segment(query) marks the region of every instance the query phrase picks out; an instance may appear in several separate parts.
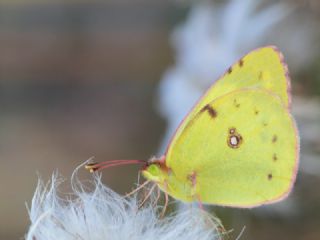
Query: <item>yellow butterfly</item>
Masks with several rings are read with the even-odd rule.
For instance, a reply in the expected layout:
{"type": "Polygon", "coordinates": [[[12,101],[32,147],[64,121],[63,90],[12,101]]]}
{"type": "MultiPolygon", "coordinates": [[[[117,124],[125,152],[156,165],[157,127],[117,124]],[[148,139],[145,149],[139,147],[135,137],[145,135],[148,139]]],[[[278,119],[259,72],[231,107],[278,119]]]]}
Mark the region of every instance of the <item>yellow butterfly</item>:
{"type": "Polygon", "coordinates": [[[202,203],[244,208],[248,208],[279,201],[287,196],[291,190],[297,174],[299,154],[299,139],[294,120],[290,113],[290,81],[287,68],[282,55],[275,46],[268,46],[251,52],[236,63],[212,86],[186,117],[177,130],[164,156],[157,159],[152,159],[147,162],[140,160],[115,160],[102,163],[94,163],[85,165],[88,170],[94,171],[104,168],[125,164],[144,163],[142,173],[145,178],[156,183],[164,192],[177,199],[187,202],[197,201],[202,203]]]}
{"type": "Polygon", "coordinates": [[[279,201],[286,197],[292,189],[297,173],[299,154],[299,139],[295,122],[290,112],[290,80],[287,67],[281,53],[273,46],[268,46],[251,52],[236,63],[212,86],[186,117],[177,130],[164,156],[158,159],[152,159],[147,163],[142,172],[145,178],[154,182],[165,192],[177,199],[187,202],[198,201],[202,203],[244,208],[248,208],[279,201]]]}

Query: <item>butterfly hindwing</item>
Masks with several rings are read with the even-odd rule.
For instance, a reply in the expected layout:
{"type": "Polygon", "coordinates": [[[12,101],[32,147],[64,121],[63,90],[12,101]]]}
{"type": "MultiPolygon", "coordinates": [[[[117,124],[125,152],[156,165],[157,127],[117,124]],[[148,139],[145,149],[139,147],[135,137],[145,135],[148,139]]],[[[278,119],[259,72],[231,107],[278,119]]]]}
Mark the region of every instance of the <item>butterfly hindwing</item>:
{"type": "Polygon", "coordinates": [[[245,207],[251,207],[279,200],[288,194],[295,179],[298,159],[298,142],[295,124],[282,99],[275,94],[259,88],[251,88],[234,91],[224,95],[203,106],[186,125],[183,132],[178,136],[168,152],[166,158],[167,165],[181,182],[187,181],[192,189],[191,193],[193,196],[187,196],[183,199],[183,194],[173,192],[169,194],[190,202],[190,197],[194,200],[200,200],[205,203],[230,206],[245,207]],[[191,176],[194,182],[189,182],[191,176]]]}

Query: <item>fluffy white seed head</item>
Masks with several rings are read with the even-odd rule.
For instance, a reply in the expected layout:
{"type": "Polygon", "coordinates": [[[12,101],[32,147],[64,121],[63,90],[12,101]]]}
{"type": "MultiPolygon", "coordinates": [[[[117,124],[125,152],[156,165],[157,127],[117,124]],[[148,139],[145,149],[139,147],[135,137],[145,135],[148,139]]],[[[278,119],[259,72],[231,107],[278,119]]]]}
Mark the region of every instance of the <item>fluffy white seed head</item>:
{"type": "Polygon", "coordinates": [[[194,208],[187,209],[183,212],[171,215],[161,219],[158,215],[159,209],[155,208],[152,204],[147,204],[142,208],[138,210],[139,203],[136,196],[124,198],[102,184],[98,175],[94,176],[92,191],[86,191],[87,187],[82,184],[75,176],[71,181],[73,192],[64,198],[58,195],[59,185],[62,181],[54,174],[50,183],[45,185],[40,179],[36,189],[29,212],[31,225],[26,236],[26,240],[68,240],[72,239],[87,240],[142,240],[140,239],[149,240],[177,240],[200,239],[204,240],[221,239],[221,237],[216,230],[219,226],[215,219],[202,211],[194,208]]]}

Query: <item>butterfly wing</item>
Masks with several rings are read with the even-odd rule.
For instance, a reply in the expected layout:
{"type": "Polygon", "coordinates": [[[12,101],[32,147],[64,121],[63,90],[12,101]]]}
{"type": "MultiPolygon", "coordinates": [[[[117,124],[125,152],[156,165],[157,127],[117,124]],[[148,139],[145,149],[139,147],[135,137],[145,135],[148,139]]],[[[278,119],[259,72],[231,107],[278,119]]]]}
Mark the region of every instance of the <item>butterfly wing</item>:
{"type": "MultiPolygon", "coordinates": [[[[184,182],[188,181],[192,189],[193,200],[200,200],[205,203],[238,207],[251,207],[276,201],[285,197],[289,192],[296,177],[299,145],[295,124],[283,101],[277,95],[262,89],[253,88],[235,91],[218,98],[200,109],[196,115],[189,121],[184,130],[177,138],[167,155],[167,165],[179,181],[184,182]]],[[[181,197],[181,193],[170,193],[174,196],[176,195],[181,197]]],[[[186,199],[191,198],[186,195],[186,199]]]]}
{"type": "Polygon", "coordinates": [[[285,106],[289,107],[291,99],[289,94],[290,86],[290,81],[286,64],[280,51],[275,46],[268,46],[252,51],[241,59],[231,67],[227,71],[217,82],[210,87],[206,93],[180,125],[167,150],[168,151],[173,147],[174,143],[190,120],[207,104],[211,102],[218,97],[233,91],[243,88],[253,87],[265,89],[272,92],[280,97],[285,106]]]}

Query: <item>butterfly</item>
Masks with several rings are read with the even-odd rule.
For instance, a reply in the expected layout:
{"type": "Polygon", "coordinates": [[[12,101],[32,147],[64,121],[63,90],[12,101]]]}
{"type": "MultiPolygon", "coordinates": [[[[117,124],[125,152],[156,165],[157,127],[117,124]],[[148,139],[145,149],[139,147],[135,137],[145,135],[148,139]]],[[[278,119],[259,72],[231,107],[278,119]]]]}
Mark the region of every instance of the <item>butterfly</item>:
{"type": "Polygon", "coordinates": [[[85,165],[88,170],[94,171],[104,168],[126,164],[143,163],[142,174],[147,180],[155,183],[162,191],[176,199],[186,202],[197,202],[201,203],[242,208],[250,208],[279,201],[287,197],[291,191],[297,175],[299,156],[299,136],[295,122],[290,112],[291,97],[290,92],[290,80],[288,70],[282,54],[275,46],[267,46],[255,50],[246,55],[229,68],[223,76],[213,84],[185,118],[176,131],[164,155],[158,158],[153,158],[146,162],[141,160],[114,160],[99,164],[94,163],[85,165]]]}
{"type": "Polygon", "coordinates": [[[150,160],[143,169],[142,173],[145,178],[156,183],[160,189],[175,198],[187,202],[192,202],[196,201],[207,204],[244,208],[250,208],[279,201],[285,198],[290,192],[296,179],[299,157],[299,136],[295,122],[290,112],[291,97],[290,92],[290,80],[287,66],[280,51],[275,46],[267,46],[253,51],[242,58],[229,68],[223,76],[213,84],[182,122],[173,137],[164,155],[157,159],[150,160]]]}

